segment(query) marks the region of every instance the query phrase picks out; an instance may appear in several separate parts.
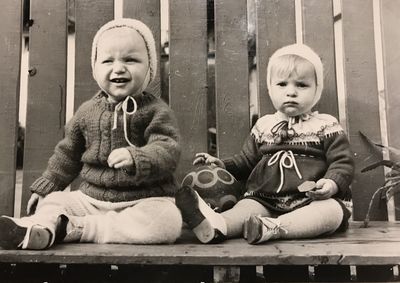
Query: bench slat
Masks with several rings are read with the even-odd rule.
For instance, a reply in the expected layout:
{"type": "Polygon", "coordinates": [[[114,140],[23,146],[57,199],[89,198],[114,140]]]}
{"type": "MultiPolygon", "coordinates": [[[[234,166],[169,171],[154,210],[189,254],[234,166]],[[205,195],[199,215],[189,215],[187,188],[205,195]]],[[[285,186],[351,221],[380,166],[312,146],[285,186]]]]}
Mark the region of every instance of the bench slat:
{"type": "Polygon", "coordinates": [[[247,36],[247,22],[246,5],[247,1],[243,0],[237,1],[224,0],[226,1],[214,1],[215,23],[215,78],[217,133],[217,143],[218,157],[223,158],[228,157],[235,153],[239,152],[249,132],[250,128],[249,100],[248,69],[247,36]]]}
{"type": "Polygon", "coordinates": [[[321,58],[324,66],[324,89],[319,103],[314,108],[321,113],[328,113],[339,119],[338,100],[336,84],[336,80],[334,32],[333,11],[333,4],[331,0],[312,0],[310,1],[302,1],[303,21],[303,39],[304,43],[312,47],[321,58]]]}
{"type": "Polygon", "coordinates": [[[22,29],[21,22],[21,1],[6,0],[0,12],[0,16],[3,22],[0,26],[0,53],[1,59],[0,78],[0,98],[1,102],[0,111],[0,132],[2,137],[0,141],[0,214],[13,215],[14,209],[14,197],[15,177],[18,125],[19,82],[21,41],[21,33],[22,29]]]}
{"type": "MultiPolygon", "coordinates": [[[[347,91],[347,112],[348,132],[356,164],[356,170],[355,179],[352,186],[353,190],[354,212],[353,216],[355,220],[361,220],[365,218],[367,211],[369,202],[375,190],[383,184],[383,168],[378,168],[365,174],[360,173],[362,168],[376,161],[370,149],[360,138],[359,131],[361,131],[373,140],[380,143],[381,137],[378,94],[377,87],[376,62],[374,41],[373,8],[373,1],[355,0],[353,1],[343,1],[343,35],[345,76],[347,91]]],[[[387,210],[384,201],[375,201],[370,219],[381,220],[387,220],[387,210]]]]}
{"type": "MultiPolygon", "coordinates": [[[[400,82],[399,78],[400,70],[400,59],[399,55],[400,37],[400,30],[394,27],[398,26],[399,15],[393,11],[400,11],[400,2],[396,0],[386,0],[381,2],[381,6],[382,32],[383,48],[385,72],[386,79],[385,82],[386,83],[385,88],[386,92],[380,95],[386,95],[387,127],[388,125],[388,141],[389,145],[400,149],[400,129],[399,125],[400,117],[400,82]]],[[[400,207],[400,198],[396,196],[396,207],[400,207]]],[[[399,210],[396,210],[396,219],[400,219],[400,214],[399,210]]]]}
{"type": "MultiPolygon", "coordinates": [[[[146,24],[150,28],[153,33],[154,38],[156,43],[157,54],[161,54],[160,51],[161,34],[160,9],[160,0],[138,0],[136,1],[123,1],[123,17],[134,18],[139,20],[146,24]]],[[[148,91],[157,96],[161,96],[160,66],[160,60],[158,60],[157,74],[155,80],[151,83],[147,89],[148,91]]]]}
{"type": "Polygon", "coordinates": [[[292,44],[296,42],[295,4],[295,1],[289,0],[283,0],[279,1],[271,0],[266,0],[264,1],[256,1],[257,5],[256,12],[257,21],[256,19],[257,53],[257,75],[258,81],[257,88],[259,99],[259,111],[260,115],[264,115],[268,113],[273,113],[275,112],[268,94],[266,80],[266,73],[268,58],[280,47],[288,44],[292,44]]]}
{"type": "Polygon", "coordinates": [[[91,98],[99,88],[92,75],[91,62],[90,63],[92,42],[94,36],[98,29],[105,23],[114,18],[114,0],[75,0],[75,84],[74,111],[85,101],[91,98]]]}
{"type": "Polygon", "coordinates": [[[204,1],[170,0],[170,60],[169,64],[170,72],[170,94],[169,103],[171,107],[175,112],[179,125],[182,137],[182,157],[178,169],[177,179],[180,181],[186,172],[190,169],[194,155],[198,152],[207,152],[207,51],[207,3],[204,1]],[[185,50],[188,52],[181,52],[185,50]]]}
{"type": "Polygon", "coordinates": [[[66,87],[66,81],[67,27],[67,5],[65,1],[61,1],[44,0],[42,1],[32,1],[31,6],[31,16],[34,21],[30,31],[30,45],[29,66],[37,70],[34,76],[29,77],[28,97],[26,123],[26,131],[24,165],[22,203],[22,213],[25,213],[26,203],[30,196],[29,187],[33,182],[45,170],[49,158],[52,154],[55,146],[64,135],[65,115],[66,87]]]}

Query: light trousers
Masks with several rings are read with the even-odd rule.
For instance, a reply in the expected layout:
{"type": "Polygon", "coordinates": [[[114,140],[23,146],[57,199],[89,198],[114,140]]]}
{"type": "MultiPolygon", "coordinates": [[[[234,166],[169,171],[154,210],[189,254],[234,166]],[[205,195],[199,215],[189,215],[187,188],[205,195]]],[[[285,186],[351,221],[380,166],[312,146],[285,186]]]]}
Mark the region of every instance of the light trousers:
{"type": "Polygon", "coordinates": [[[80,242],[106,243],[147,244],[173,243],[181,234],[182,222],[180,211],[175,205],[173,198],[165,197],[155,197],[125,202],[110,202],[100,201],[86,195],[79,191],[71,192],[54,192],[45,197],[38,205],[37,209],[34,215],[26,217],[31,221],[37,224],[47,227],[53,233],[53,243],[56,228],[57,218],[62,214],[68,216],[82,224],[82,232],[80,242]]]}

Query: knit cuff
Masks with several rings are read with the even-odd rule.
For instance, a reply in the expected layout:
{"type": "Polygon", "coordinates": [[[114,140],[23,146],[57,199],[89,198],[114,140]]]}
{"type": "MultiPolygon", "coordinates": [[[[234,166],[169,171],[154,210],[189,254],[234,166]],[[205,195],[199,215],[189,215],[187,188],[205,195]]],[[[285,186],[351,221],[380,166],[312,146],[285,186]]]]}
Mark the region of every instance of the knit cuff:
{"type": "Polygon", "coordinates": [[[333,180],[337,185],[339,189],[338,193],[334,196],[341,199],[347,194],[349,189],[350,181],[349,182],[350,177],[348,177],[342,174],[334,173],[330,173],[332,174],[327,173],[324,177],[324,178],[333,180]]]}
{"type": "Polygon", "coordinates": [[[134,169],[136,181],[139,183],[150,175],[151,169],[151,161],[149,157],[143,151],[138,148],[131,147],[127,149],[130,153],[133,159],[134,163],[134,169]]]}
{"type": "Polygon", "coordinates": [[[30,185],[30,190],[33,192],[38,194],[42,196],[45,196],[54,191],[60,190],[55,183],[42,176],[35,180],[31,186],[30,185]]]}
{"type": "Polygon", "coordinates": [[[237,179],[241,179],[240,177],[242,172],[240,172],[240,170],[236,164],[233,159],[229,158],[228,159],[224,159],[222,160],[225,166],[225,169],[229,172],[237,179]]]}
{"type": "Polygon", "coordinates": [[[234,161],[231,159],[223,159],[222,161],[224,164],[226,169],[229,171],[229,169],[231,169],[235,167],[236,167],[234,161]]]}
{"type": "Polygon", "coordinates": [[[129,175],[135,175],[136,171],[135,158],[133,152],[136,151],[136,148],[132,147],[126,147],[126,148],[129,152],[132,158],[133,162],[134,163],[130,166],[123,169],[123,171],[129,175]]]}

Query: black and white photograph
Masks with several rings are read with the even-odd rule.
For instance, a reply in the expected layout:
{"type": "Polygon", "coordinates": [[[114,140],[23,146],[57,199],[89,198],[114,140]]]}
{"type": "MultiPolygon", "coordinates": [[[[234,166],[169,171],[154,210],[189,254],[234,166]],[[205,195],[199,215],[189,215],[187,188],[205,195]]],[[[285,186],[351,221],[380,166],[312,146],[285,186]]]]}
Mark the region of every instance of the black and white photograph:
{"type": "Polygon", "coordinates": [[[0,53],[0,283],[218,283],[317,282],[400,282],[400,126],[400,52],[400,0],[1,0],[0,53]]]}

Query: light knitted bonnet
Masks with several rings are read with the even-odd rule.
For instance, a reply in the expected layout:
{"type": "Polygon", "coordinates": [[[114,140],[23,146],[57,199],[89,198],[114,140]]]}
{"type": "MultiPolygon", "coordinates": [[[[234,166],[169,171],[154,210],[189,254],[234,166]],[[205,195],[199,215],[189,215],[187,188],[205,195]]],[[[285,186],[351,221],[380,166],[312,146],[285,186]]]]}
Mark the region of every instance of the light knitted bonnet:
{"type": "Polygon", "coordinates": [[[302,44],[292,44],[279,49],[270,57],[267,69],[267,86],[269,93],[271,88],[271,71],[272,65],[274,65],[277,58],[286,55],[296,55],[305,59],[309,61],[314,67],[316,75],[316,91],[312,105],[310,108],[311,109],[320,99],[323,88],[323,82],[324,78],[323,73],[323,66],[322,62],[320,58],[311,48],[306,45],[302,44]]]}
{"type": "Polygon", "coordinates": [[[148,26],[139,20],[127,18],[120,18],[118,19],[112,20],[102,26],[97,32],[93,40],[92,46],[91,61],[92,71],[94,77],[94,68],[95,62],[97,58],[97,47],[99,39],[104,32],[108,30],[116,28],[127,27],[135,30],[141,35],[144,40],[147,50],[149,61],[149,79],[143,84],[147,84],[142,87],[143,91],[154,79],[156,75],[157,69],[157,57],[155,41],[152,33],[148,26]]]}

